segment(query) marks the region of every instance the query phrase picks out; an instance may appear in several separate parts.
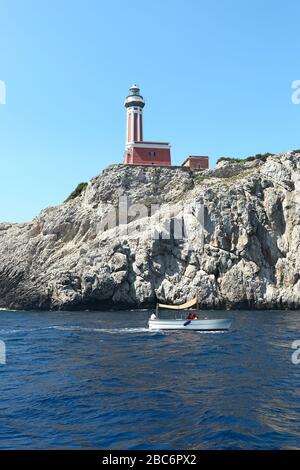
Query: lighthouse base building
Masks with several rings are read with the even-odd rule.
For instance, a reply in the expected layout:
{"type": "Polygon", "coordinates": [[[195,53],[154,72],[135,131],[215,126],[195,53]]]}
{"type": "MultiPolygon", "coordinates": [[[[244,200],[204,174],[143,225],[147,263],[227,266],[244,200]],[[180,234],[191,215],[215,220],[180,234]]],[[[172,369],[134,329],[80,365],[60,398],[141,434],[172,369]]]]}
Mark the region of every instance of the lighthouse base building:
{"type": "Polygon", "coordinates": [[[157,142],[152,142],[142,141],[140,142],[134,142],[128,145],[125,150],[124,161],[125,164],[151,165],[170,166],[171,164],[171,147],[169,143],[157,142]]]}

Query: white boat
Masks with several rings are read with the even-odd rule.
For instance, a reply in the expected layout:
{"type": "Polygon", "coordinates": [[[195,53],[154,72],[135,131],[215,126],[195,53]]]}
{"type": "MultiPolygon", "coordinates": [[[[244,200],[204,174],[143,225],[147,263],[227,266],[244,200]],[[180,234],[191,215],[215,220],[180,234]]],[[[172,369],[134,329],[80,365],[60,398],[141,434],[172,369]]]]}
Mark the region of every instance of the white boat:
{"type": "Polygon", "coordinates": [[[227,319],[218,319],[198,318],[205,314],[199,310],[199,292],[195,298],[181,305],[177,305],[157,304],[156,309],[156,313],[151,315],[149,322],[149,330],[187,330],[210,331],[217,331],[228,330],[231,325],[231,320],[227,319]],[[181,314],[181,318],[169,319],[163,319],[159,318],[159,308],[175,310],[184,310],[196,305],[196,310],[195,310],[181,314]],[[182,317],[186,314],[185,318],[182,317]]]}
{"type": "Polygon", "coordinates": [[[159,319],[155,320],[149,320],[149,330],[189,330],[212,331],[217,331],[228,330],[231,325],[231,320],[227,319],[200,319],[196,320],[180,319],[159,319]]]}

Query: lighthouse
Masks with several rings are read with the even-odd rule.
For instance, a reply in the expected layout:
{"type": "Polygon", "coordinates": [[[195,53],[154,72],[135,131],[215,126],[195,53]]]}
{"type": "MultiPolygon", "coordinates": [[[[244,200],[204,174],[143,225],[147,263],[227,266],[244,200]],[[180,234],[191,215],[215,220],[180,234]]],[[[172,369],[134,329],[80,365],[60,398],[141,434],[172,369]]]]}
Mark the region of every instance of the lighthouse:
{"type": "Polygon", "coordinates": [[[150,165],[167,166],[171,165],[171,147],[169,143],[165,142],[152,142],[143,140],[143,109],[145,105],[145,101],[143,97],[140,93],[139,87],[134,83],[130,89],[130,94],[125,99],[124,105],[126,109],[126,140],[124,156],[124,164],[145,165],[150,165]]]}
{"type": "Polygon", "coordinates": [[[139,142],[143,141],[143,109],[145,105],[145,100],[140,94],[140,90],[137,85],[134,84],[130,89],[130,95],[127,96],[124,104],[127,111],[126,124],[126,147],[135,142],[139,142]]]}

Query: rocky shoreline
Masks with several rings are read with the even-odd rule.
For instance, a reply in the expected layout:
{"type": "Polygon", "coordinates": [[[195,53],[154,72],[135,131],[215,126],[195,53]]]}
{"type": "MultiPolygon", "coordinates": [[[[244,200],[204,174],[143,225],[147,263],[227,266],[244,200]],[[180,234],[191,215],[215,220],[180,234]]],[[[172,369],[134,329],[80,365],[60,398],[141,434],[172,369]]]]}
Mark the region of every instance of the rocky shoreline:
{"type": "Polygon", "coordinates": [[[288,152],[243,163],[221,161],[216,168],[198,172],[184,168],[152,167],[113,165],[91,180],[79,196],[59,206],[45,209],[32,222],[23,224],[0,223],[0,308],[31,310],[84,310],[129,309],[153,307],[157,300],[167,303],[181,303],[193,297],[199,288],[202,306],[206,308],[300,309],[300,153],[288,152]],[[132,205],[156,206],[156,210],[138,218],[130,214],[128,221],[104,231],[100,229],[114,207],[118,218],[120,210],[120,199],[125,198],[132,205]],[[171,219],[166,204],[172,204],[172,224],[183,220],[190,239],[164,238],[167,222],[171,219]],[[204,226],[203,239],[193,208],[196,202],[204,208],[204,226]],[[159,236],[154,239],[151,235],[154,227],[159,236]],[[183,207],[190,209],[187,216],[183,217],[183,207]]]}

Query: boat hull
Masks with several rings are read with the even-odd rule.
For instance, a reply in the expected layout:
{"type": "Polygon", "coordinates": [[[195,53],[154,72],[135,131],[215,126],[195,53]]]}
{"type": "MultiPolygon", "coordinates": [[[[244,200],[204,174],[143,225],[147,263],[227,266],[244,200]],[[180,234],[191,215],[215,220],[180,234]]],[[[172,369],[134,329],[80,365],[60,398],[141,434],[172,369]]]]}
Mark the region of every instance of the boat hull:
{"type": "Polygon", "coordinates": [[[228,330],[231,325],[231,320],[227,319],[214,319],[196,320],[192,320],[188,323],[187,319],[181,320],[156,319],[158,320],[149,320],[149,330],[188,330],[211,331],[215,331],[228,330]]]}

